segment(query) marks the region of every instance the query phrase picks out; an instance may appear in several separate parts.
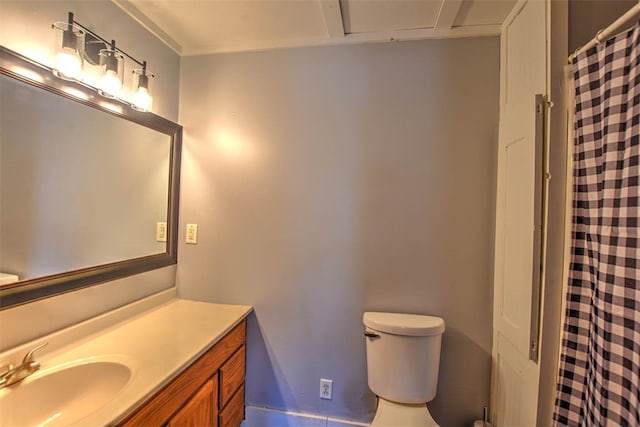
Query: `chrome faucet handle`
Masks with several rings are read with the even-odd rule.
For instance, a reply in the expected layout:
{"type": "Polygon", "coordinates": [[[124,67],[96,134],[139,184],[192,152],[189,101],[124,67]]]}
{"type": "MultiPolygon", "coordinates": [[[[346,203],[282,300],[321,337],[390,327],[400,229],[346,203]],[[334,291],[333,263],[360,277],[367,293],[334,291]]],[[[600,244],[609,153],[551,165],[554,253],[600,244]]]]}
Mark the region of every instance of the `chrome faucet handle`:
{"type": "Polygon", "coordinates": [[[34,361],[33,356],[36,351],[42,348],[48,344],[49,343],[45,342],[31,349],[24,357],[22,363],[23,366],[28,365],[32,365],[35,363],[33,362],[37,363],[37,364],[39,368],[39,364],[40,363],[34,361]]]}
{"type": "Polygon", "coordinates": [[[15,368],[10,365],[2,368],[7,370],[0,376],[0,389],[4,388],[21,381],[41,368],[41,364],[33,359],[33,356],[35,352],[48,344],[49,343],[43,343],[31,349],[24,357],[21,364],[15,368]]]}

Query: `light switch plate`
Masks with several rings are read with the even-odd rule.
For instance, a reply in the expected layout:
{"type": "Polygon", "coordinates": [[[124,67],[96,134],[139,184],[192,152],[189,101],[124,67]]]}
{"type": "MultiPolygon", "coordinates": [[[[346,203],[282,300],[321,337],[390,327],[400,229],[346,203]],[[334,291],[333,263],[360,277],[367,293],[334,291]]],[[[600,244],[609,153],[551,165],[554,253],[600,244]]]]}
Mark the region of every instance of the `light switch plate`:
{"type": "Polygon", "coordinates": [[[157,222],[156,231],[156,241],[159,242],[166,242],[166,234],[167,226],[166,222],[157,222]]]}
{"type": "Polygon", "coordinates": [[[197,244],[198,225],[196,224],[187,224],[186,227],[186,239],[185,239],[187,244],[197,244]]]}

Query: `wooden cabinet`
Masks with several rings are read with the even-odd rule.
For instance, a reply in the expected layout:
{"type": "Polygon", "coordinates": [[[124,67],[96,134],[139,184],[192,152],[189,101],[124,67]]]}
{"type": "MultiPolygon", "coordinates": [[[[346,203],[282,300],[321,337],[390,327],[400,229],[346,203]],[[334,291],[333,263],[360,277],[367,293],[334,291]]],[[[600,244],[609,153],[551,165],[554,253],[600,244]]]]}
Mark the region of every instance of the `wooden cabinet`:
{"type": "Polygon", "coordinates": [[[244,383],[241,386],[231,398],[229,402],[219,413],[219,427],[236,427],[241,423],[244,418],[244,383]]]}
{"type": "Polygon", "coordinates": [[[217,392],[218,388],[217,377],[216,375],[207,381],[203,387],[197,392],[195,396],[188,401],[171,419],[167,424],[168,427],[189,427],[212,426],[217,426],[217,421],[216,417],[217,411],[217,392]]]}
{"type": "Polygon", "coordinates": [[[245,370],[245,354],[244,347],[240,347],[222,366],[219,371],[220,379],[220,407],[224,408],[235,393],[244,382],[245,370]]]}
{"type": "Polygon", "coordinates": [[[151,398],[119,425],[123,427],[138,426],[150,427],[155,426],[188,427],[238,427],[244,418],[244,396],[246,321],[245,319],[202,356],[189,366],[171,382],[151,398]]]}

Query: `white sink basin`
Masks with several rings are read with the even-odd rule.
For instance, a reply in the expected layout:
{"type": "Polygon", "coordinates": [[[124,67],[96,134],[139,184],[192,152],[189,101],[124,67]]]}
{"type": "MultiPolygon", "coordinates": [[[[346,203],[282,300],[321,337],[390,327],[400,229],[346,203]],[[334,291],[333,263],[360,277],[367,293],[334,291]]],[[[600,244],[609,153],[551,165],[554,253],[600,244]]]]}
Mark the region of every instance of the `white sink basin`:
{"type": "Polygon", "coordinates": [[[132,370],[125,364],[113,361],[91,360],[67,364],[38,372],[19,383],[0,390],[0,426],[61,426],[75,423],[110,402],[129,382],[132,377],[132,370]]]}

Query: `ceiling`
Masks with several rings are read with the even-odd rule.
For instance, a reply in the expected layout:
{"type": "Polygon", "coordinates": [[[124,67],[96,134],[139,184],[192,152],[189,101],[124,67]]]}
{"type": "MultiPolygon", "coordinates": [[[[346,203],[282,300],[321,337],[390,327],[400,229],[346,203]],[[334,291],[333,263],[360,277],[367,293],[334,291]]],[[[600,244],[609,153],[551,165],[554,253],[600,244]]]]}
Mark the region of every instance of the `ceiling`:
{"type": "Polygon", "coordinates": [[[178,53],[183,56],[293,47],[439,38],[492,36],[500,34],[500,25],[516,4],[516,0],[111,0],[178,53]]]}

